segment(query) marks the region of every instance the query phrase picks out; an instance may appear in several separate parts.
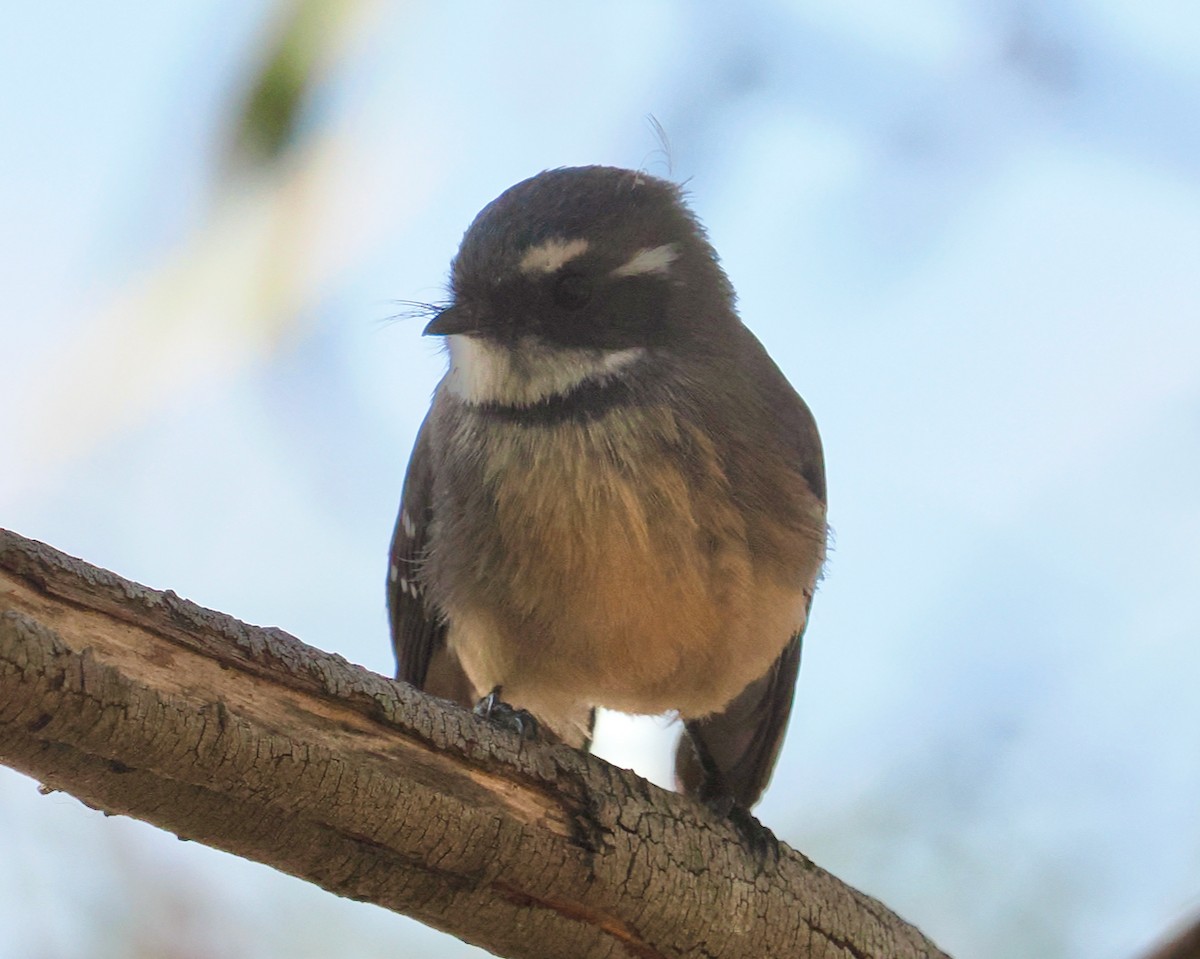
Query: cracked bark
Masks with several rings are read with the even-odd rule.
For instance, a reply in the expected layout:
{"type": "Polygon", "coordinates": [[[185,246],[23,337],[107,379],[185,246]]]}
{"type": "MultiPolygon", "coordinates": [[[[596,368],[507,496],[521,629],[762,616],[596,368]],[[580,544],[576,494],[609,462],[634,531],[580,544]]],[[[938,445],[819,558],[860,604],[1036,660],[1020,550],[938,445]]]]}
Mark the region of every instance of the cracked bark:
{"type": "Polygon", "coordinates": [[[127,580],[0,529],[0,760],[105,812],[130,816],[316,883],[332,892],[404,913],[503,956],[528,958],[793,956],[820,959],[931,959],[946,956],[913,927],[768,835],[766,856],[755,856],[732,827],[695,804],[595,758],[561,746],[526,744],[453,706],[307,646],[279,630],[258,628],[127,580]]]}

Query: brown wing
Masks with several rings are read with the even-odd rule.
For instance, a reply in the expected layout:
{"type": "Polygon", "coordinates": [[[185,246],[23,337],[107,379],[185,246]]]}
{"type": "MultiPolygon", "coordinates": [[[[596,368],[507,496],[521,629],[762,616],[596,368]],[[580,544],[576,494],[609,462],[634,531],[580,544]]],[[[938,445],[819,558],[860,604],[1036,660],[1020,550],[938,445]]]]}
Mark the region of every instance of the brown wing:
{"type": "Polygon", "coordinates": [[[429,448],[429,422],[428,417],[419,431],[405,479],[401,504],[391,544],[387,593],[390,626],[397,663],[397,678],[438,696],[456,701],[465,706],[472,706],[477,697],[459,662],[446,646],[446,627],[443,618],[426,600],[419,573],[426,549],[433,516],[433,462],[429,448]]]}
{"type": "Polygon", "coordinates": [[[684,734],[676,753],[676,776],[681,790],[705,802],[718,806],[730,800],[747,810],[757,802],[769,781],[782,744],[792,706],[794,689],[799,668],[802,636],[798,634],[791,641],[768,673],[748,686],[724,711],[702,719],[686,721],[684,734]]]}
{"type": "MultiPolygon", "coordinates": [[[[748,686],[720,713],[687,722],[676,755],[676,776],[680,789],[718,808],[734,802],[746,810],[757,802],[769,781],[783,741],[791,711],[801,655],[803,630],[793,636],[769,671],[748,686]]],[[[771,514],[774,519],[803,524],[811,521],[761,488],[751,488],[757,479],[742,467],[757,462],[756,452],[767,448],[782,453],[785,473],[801,479],[820,515],[821,536],[824,530],[825,476],[821,442],[810,410],[747,330],[744,346],[758,357],[748,365],[758,377],[753,385],[761,415],[749,417],[740,434],[730,425],[718,425],[737,445],[731,457],[735,491],[745,497],[742,508],[771,514]]],[[[804,587],[810,608],[814,581],[804,587]]],[[[729,397],[727,408],[734,408],[735,397],[729,397]]]]}

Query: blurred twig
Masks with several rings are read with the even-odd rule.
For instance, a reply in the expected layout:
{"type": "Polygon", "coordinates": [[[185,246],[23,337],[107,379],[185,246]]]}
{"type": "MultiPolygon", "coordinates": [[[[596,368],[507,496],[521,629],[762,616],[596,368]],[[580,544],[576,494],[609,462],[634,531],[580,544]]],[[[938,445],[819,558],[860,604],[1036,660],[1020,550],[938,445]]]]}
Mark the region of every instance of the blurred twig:
{"type": "Polygon", "coordinates": [[[247,90],[240,109],[235,115],[231,162],[234,169],[253,169],[271,165],[282,157],[297,133],[304,104],[322,74],[322,68],[339,45],[347,24],[354,18],[360,0],[291,0],[282,11],[268,46],[264,50],[260,68],[247,90]]]}
{"type": "Polygon", "coordinates": [[[260,71],[251,78],[244,99],[231,105],[229,124],[234,145],[214,185],[213,203],[192,233],[161,252],[148,271],[120,279],[119,286],[87,302],[84,319],[40,362],[11,369],[12,393],[23,397],[24,413],[0,429],[0,439],[21,469],[0,471],[0,499],[17,495],[46,480],[112,435],[135,425],[196,390],[213,389],[305,334],[315,305],[396,223],[399,211],[380,200],[383,181],[400,176],[393,158],[377,156],[364,118],[351,108],[314,126],[305,137],[294,136],[307,96],[371,22],[373,0],[295,0],[282,8],[276,30],[267,37],[260,71]]]}

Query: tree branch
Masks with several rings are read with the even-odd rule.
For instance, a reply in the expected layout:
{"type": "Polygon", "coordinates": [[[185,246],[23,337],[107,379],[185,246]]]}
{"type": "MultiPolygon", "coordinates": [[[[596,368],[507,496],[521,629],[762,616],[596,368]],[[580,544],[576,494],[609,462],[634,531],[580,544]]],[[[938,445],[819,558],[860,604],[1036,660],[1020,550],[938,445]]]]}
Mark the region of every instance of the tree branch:
{"type": "Polygon", "coordinates": [[[852,959],[932,959],[945,954],[880,903],[850,888],[768,834],[764,856],[745,847],[732,827],[697,805],[610,764],[562,746],[523,743],[465,711],[314,649],[276,629],[261,629],[126,580],[0,529],[0,760],[105,812],[128,815],[313,882],[336,894],[380,904],[509,957],[760,957],[766,955],[852,959]]]}

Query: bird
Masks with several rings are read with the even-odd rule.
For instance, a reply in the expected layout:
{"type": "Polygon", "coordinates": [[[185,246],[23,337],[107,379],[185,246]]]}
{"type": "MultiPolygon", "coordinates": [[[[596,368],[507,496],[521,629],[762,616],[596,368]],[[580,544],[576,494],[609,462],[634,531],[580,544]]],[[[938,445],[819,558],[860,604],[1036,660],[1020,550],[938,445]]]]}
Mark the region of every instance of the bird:
{"type": "Polygon", "coordinates": [[[734,291],[704,230],[677,184],[639,171],[602,166],[548,169],[505,190],[474,217],[451,264],[448,300],[435,308],[423,334],[445,338],[449,362],[413,445],[391,546],[386,592],[398,678],[427,692],[578,748],[588,748],[597,707],[644,715],[673,714],[683,723],[675,758],[676,788],[714,808],[748,810],[760,799],[776,764],[793,702],[805,627],[827,552],[826,489],[822,444],[812,413],[736,312],[734,291]]]}

